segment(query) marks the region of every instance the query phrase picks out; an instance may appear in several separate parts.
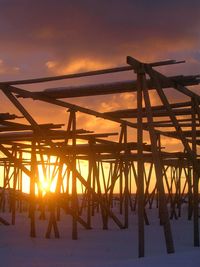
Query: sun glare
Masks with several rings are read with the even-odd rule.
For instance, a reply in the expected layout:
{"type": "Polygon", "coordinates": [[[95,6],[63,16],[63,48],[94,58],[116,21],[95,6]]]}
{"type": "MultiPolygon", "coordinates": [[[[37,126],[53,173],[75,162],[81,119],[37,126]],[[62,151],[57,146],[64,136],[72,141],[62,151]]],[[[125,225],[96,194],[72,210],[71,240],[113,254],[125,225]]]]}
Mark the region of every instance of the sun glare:
{"type": "Polygon", "coordinates": [[[50,182],[44,179],[40,179],[39,184],[39,189],[42,193],[42,195],[44,195],[48,192],[50,191],[50,182]]]}

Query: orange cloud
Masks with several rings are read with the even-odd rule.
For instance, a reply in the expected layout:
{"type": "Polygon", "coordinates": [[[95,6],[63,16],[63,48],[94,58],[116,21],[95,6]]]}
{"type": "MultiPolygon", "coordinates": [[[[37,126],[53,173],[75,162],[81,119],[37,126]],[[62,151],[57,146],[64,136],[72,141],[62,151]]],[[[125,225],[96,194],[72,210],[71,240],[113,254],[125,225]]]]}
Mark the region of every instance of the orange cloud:
{"type": "Polygon", "coordinates": [[[68,73],[75,73],[79,72],[86,71],[101,69],[108,68],[114,65],[104,62],[105,61],[95,60],[94,60],[90,58],[80,58],[69,62],[62,62],[54,60],[47,61],[45,64],[48,70],[55,74],[60,75],[68,73]]]}
{"type": "Polygon", "coordinates": [[[21,68],[17,67],[10,66],[3,61],[5,60],[0,59],[0,75],[4,75],[8,73],[11,74],[15,74],[19,72],[21,70],[19,69],[21,68]]]}

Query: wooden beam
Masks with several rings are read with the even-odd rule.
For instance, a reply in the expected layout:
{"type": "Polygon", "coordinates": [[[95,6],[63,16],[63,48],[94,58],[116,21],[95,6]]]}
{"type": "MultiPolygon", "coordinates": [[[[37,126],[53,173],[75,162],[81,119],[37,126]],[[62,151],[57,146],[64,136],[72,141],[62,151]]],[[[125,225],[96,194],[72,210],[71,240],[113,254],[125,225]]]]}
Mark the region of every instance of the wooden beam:
{"type": "MultiPolygon", "coordinates": [[[[154,71],[150,66],[146,66],[146,70],[150,77],[155,80],[155,83],[157,83],[157,92],[163,104],[166,108],[172,121],[177,133],[177,134],[182,142],[182,143],[184,147],[188,153],[188,156],[193,163],[196,170],[199,176],[200,176],[200,168],[196,160],[195,154],[194,153],[191,149],[189,145],[188,141],[185,136],[175,116],[174,112],[170,106],[170,105],[166,96],[159,82],[157,72],[154,71]]],[[[196,96],[194,98],[198,100],[199,99],[200,101],[200,97],[199,95],[197,99],[196,96]]]]}
{"type": "MultiPolygon", "coordinates": [[[[193,235],[194,245],[195,247],[199,247],[200,246],[199,235],[199,191],[198,187],[199,181],[199,175],[195,167],[194,162],[193,165],[193,235]]],[[[192,150],[195,155],[197,154],[197,148],[196,137],[197,139],[196,127],[195,123],[196,119],[196,104],[195,100],[193,100],[192,111],[191,109],[192,121],[192,132],[191,130],[192,138],[192,150]]]]}
{"type": "MultiPolygon", "coordinates": [[[[100,84],[84,85],[53,88],[44,89],[43,91],[38,91],[35,93],[42,94],[43,94],[50,97],[57,98],[64,98],[79,97],[88,96],[103,95],[120,93],[131,92],[136,92],[137,85],[135,80],[131,80],[129,81],[124,81],[108,83],[100,84]]],[[[186,86],[195,85],[199,83],[199,82],[196,78],[196,76],[172,76],[171,79],[172,80],[176,83],[178,83],[182,84],[186,86]]],[[[156,87],[152,80],[147,80],[148,88],[152,90],[156,87]]],[[[170,84],[172,83],[164,81],[166,82],[162,82],[162,87],[164,88],[168,88],[172,85],[170,84]]]]}
{"type": "MultiPolygon", "coordinates": [[[[103,113],[114,118],[118,118],[122,119],[127,118],[137,118],[137,109],[124,109],[126,110],[121,110],[110,112],[103,113]]],[[[191,108],[185,108],[181,109],[172,109],[174,113],[174,115],[178,116],[189,115],[191,114],[191,108]]],[[[169,117],[169,115],[168,111],[163,109],[164,110],[159,110],[152,108],[152,115],[155,117],[169,117]]],[[[142,117],[147,117],[147,114],[144,110],[142,113],[142,117]]]]}
{"type": "Polygon", "coordinates": [[[143,177],[144,172],[143,153],[143,137],[142,116],[142,92],[144,88],[145,84],[145,74],[143,69],[141,65],[138,70],[137,77],[137,111],[138,109],[137,116],[137,125],[138,123],[137,132],[137,155],[138,159],[137,168],[137,179],[138,201],[138,256],[140,257],[144,257],[145,251],[144,229],[144,175],[143,177]]]}
{"type": "MultiPolygon", "coordinates": [[[[131,66],[123,66],[121,67],[117,67],[105,69],[91,71],[79,73],[62,75],[58,76],[49,77],[45,77],[33,79],[19,80],[13,81],[9,81],[0,83],[1,86],[1,84],[10,85],[16,85],[39,83],[53,81],[67,79],[84,77],[98,75],[113,73],[127,71],[133,70],[131,66]]],[[[170,60],[166,60],[168,61],[163,61],[148,63],[153,67],[167,65],[184,63],[186,61],[180,61],[170,60]]]]}
{"type": "MultiPolygon", "coordinates": [[[[41,129],[37,123],[26,110],[22,105],[13,95],[9,90],[5,90],[5,88],[1,90],[4,92],[4,93],[8,98],[16,107],[23,115],[31,125],[32,125],[33,129],[37,135],[37,139],[44,138],[45,136],[46,143],[51,147],[52,153],[56,153],[62,160],[67,166],[69,170],[73,170],[75,175],[79,180],[82,184],[84,186],[92,193],[97,201],[104,207],[108,214],[119,227],[123,229],[124,228],[121,222],[120,221],[111,210],[107,207],[103,201],[95,192],[93,188],[89,187],[86,180],[82,177],[82,175],[75,169],[74,171],[73,165],[70,160],[68,156],[52,142],[51,138],[48,138],[48,137],[45,132],[41,129]]],[[[70,108],[71,104],[67,107],[70,108]]],[[[73,109],[71,110],[77,110],[75,109],[71,108],[73,109]]],[[[75,106],[73,105],[72,105],[73,108],[75,106]]],[[[10,89],[13,87],[9,87],[10,89]]]]}
{"type": "Polygon", "coordinates": [[[166,199],[164,189],[162,174],[162,165],[160,157],[160,154],[157,146],[156,133],[154,129],[153,122],[153,116],[150,103],[150,99],[147,87],[145,85],[143,88],[144,100],[146,109],[147,117],[149,125],[148,124],[149,133],[151,141],[152,155],[155,166],[156,178],[158,188],[159,192],[159,202],[161,221],[163,225],[166,245],[167,251],[169,253],[174,253],[174,247],[173,240],[169,218],[167,207],[166,199]]]}
{"type": "Polygon", "coordinates": [[[157,145],[157,139],[153,124],[153,116],[151,107],[149,94],[147,86],[145,83],[145,72],[144,65],[142,64],[138,61],[132,58],[128,58],[128,63],[132,65],[136,73],[139,73],[143,68],[143,88],[142,86],[146,111],[148,122],[148,126],[149,134],[151,142],[152,154],[153,160],[155,165],[156,179],[159,192],[159,197],[160,213],[161,219],[164,229],[165,238],[167,250],[168,253],[174,253],[174,247],[172,234],[171,229],[168,212],[164,189],[162,177],[162,165],[160,157],[160,154],[157,145]]]}
{"type": "Polygon", "coordinates": [[[98,117],[115,122],[122,124],[128,125],[128,126],[132,127],[132,123],[127,121],[111,117],[111,116],[106,115],[103,113],[99,112],[73,104],[59,100],[39,94],[20,89],[12,86],[6,87],[2,87],[1,91],[2,90],[6,93],[7,90],[8,92],[8,87],[11,92],[22,95],[23,96],[31,98],[36,99],[49,103],[59,106],[67,108],[72,110],[79,111],[86,114],[91,115],[98,117]]]}

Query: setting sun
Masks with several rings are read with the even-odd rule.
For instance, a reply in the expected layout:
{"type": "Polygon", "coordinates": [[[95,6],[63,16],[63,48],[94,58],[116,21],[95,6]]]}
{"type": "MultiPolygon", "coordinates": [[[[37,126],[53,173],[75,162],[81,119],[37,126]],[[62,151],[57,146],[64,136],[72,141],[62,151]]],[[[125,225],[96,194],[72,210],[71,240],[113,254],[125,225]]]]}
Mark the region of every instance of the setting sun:
{"type": "Polygon", "coordinates": [[[40,178],[39,185],[39,189],[42,191],[43,195],[50,191],[50,188],[51,186],[49,181],[45,181],[45,180],[40,178]]]}

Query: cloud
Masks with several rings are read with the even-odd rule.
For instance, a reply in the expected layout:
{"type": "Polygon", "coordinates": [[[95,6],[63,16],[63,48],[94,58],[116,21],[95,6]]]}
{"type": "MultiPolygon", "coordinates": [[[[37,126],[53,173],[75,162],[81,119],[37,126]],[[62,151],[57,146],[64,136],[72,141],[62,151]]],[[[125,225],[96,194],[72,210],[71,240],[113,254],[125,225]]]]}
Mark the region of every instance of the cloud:
{"type": "Polygon", "coordinates": [[[88,58],[81,58],[66,62],[58,61],[47,61],[46,64],[45,64],[48,70],[53,73],[59,75],[70,73],[76,73],[80,72],[87,71],[102,69],[108,68],[112,66],[112,64],[108,62],[107,63],[99,60],[95,60],[88,58]]]}
{"type": "Polygon", "coordinates": [[[15,0],[5,1],[1,0],[0,21],[0,27],[1,39],[0,48],[7,57],[14,58],[24,64],[28,62],[35,67],[36,63],[42,72],[49,70],[41,67],[46,62],[56,61],[59,66],[65,66],[67,61],[70,64],[79,60],[86,60],[104,63],[110,62],[115,65],[124,64],[126,55],[130,54],[142,60],[149,61],[157,59],[162,59],[180,52],[185,53],[189,51],[192,58],[197,59],[196,53],[199,49],[199,29],[200,23],[199,14],[200,4],[198,0],[186,1],[150,1],[134,1],[130,0],[118,1],[107,0],[97,1],[93,0],[77,1],[67,1],[61,0],[56,3],[52,0],[47,1],[15,0]]]}
{"type": "Polygon", "coordinates": [[[20,69],[19,67],[15,67],[8,65],[10,64],[5,63],[3,59],[0,59],[0,75],[14,74],[19,73],[20,69]]]}
{"type": "Polygon", "coordinates": [[[165,151],[169,151],[174,152],[181,151],[185,150],[183,148],[183,146],[180,140],[174,138],[170,138],[163,136],[162,137],[162,146],[166,149],[162,149],[165,151]]]}
{"type": "MultiPolygon", "coordinates": [[[[99,118],[97,118],[93,116],[88,116],[84,114],[80,113],[77,113],[77,127],[79,128],[83,128],[86,130],[92,131],[96,133],[108,133],[119,132],[120,126],[119,124],[111,121],[99,118]]],[[[114,139],[118,140],[118,136],[114,136],[114,139]]]]}
{"type": "MultiPolygon", "coordinates": [[[[168,1],[162,0],[148,1],[142,0],[138,1],[126,0],[122,1],[116,0],[76,0],[72,1],[64,0],[55,1],[51,0],[34,1],[30,0],[0,0],[0,32],[1,36],[0,49],[0,77],[4,78],[16,76],[22,78],[37,77],[47,75],[56,75],[68,73],[86,71],[122,65],[126,65],[126,56],[130,55],[146,62],[168,59],[186,59],[187,64],[162,68],[163,72],[173,75],[174,72],[186,74],[198,73],[200,65],[199,35],[200,21],[199,11],[200,7],[200,2],[196,0],[168,1]]],[[[111,96],[75,99],[69,101],[103,112],[118,109],[135,107],[135,95],[130,93],[111,96]]],[[[64,114],[58,118],[56,110],[51,104],[49,111],[46,105],[38,104],[39,108],[31,104],[33,116],[42,122],[46,120],[64,120],[64,114]]],[[[98,121],[82,119],[83,126],[94,126],[101,130],[111,130],[114,126],[107,122],[107,126],[98,121]]],[[[156,94],[151,92],[152,105],[160,104],[156,94]]],[[[98,82],[103,83],[108,80],[108,76],[95,78],[98,82]]],[[[169,92],[175,100],[180,100],[180,95],[169,92]]],[[[72,86],[78,81],[71,80],[72,86]]],[[[83,79],[79,82],[85,83],[87,79],[83,79]]],[[[114,74],[112,79],[119,79],[114,74]]],[[[124,72],[120,77],[123,79],[124,72]]],[[[132,72],[130,75],[132,80],[132,72]]]]}

